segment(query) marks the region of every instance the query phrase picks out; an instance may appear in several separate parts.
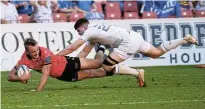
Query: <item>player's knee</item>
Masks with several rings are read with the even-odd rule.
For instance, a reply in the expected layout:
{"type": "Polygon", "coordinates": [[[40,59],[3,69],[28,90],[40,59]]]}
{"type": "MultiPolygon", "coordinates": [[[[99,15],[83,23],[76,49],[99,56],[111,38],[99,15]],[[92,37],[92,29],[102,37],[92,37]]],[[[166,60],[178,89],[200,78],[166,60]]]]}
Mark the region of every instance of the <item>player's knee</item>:
{"type": "Polygon", "coordinates": [[[10,74],[7,79],[7,81],[12,82],[13,80],[12,76],[10,74]]]}
{"type": "Polygon", "coordinates": [[[8,75],[7,81],[11,81],[11,79],[8,75]]]}
{"type": "Polygon", "coordinates": [[[120,63],[111,57],[109,56],[103,61],[103,65],[110,66],[115,66],[113,65],[120,63]]]}
{"type": "Polygon", "coordinates": [[[114,75],[115,67],[113,66],[108,66],[103,64],[102,67],[105,71],[106,72],[106,76],[110,76],[114,75]]]}
{"type": "Polygon", "coordinates": [[[104,67],[106,66],[102,66],[106,73],[106,76],[110,76],[114,75],[115,67],[110,66],[104,67]]]}
{"type": "Polygon", "coordinates": [[[103,62],[102,68],[103,66],[103,68],[106,72],[106,76],[110,76],[114,75],[115,67],[114,65],[120,63],[118,62],[111,57],[109,55],[103,62]]]}
{"type": "Polygon", "coordinates": [[[110,71],[106,71],[106,76],[113,76],[114,74],[114,69],[110,71]]]}

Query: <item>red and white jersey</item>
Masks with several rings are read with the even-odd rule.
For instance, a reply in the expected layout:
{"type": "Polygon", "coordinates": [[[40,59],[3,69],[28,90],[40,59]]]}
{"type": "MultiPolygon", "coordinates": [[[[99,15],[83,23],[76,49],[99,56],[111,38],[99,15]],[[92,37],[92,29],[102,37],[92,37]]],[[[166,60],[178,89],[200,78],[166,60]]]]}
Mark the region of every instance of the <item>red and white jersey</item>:
{"type": "Polygon", "coordinates": [[[81,35],[81,39],[94,43],[97,43],[109,46],[115,48],[117,48],[123,40],[124,41],[125,41],[129,43],[132,39],[133,38],[128,36],[130,36],[130,31],[127,30],[122,28],[111,25],[103,24],[89,24],[88,29],[85,31],[84,32],[82,36],[81,35]]]}
{"type": "Polygon", "coordinates": [[[39,46],[39,53],[40,57],[36,59],[31,59],[26,53],[25,51],[22,56],[21,57],[21,58],[16,65],[15,68],[17,68],[21,65],[25,65],[30,69],[31,69],[41,72],[44,65],[52,64],[51,65],[51,67],[50,76],[56,78],[54,77],[58,77],[62,75],[62,73],[64,70],[67,63],[67,61],[65,57],[64,56],[54,55],[49,49],[42,47],[39,46]]]}

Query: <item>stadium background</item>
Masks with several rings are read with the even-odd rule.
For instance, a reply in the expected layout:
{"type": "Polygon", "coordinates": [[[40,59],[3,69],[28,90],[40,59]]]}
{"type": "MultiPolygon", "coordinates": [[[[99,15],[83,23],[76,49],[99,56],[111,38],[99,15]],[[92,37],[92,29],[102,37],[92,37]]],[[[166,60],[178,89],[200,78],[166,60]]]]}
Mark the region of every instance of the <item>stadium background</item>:
{"type": "MultiPolygon", "coordinates": [[[[84,13],[73,13],[51,12],[53,23],[50,22],[50,19],[41,19],[42,23],[35,23],[35,20],[31,18],[31,15],[25,14],[19,14],[18,21],[8,20],[7,24],[1,24],[1,70],[2,108],[20,108],[60,108],[64,109],[71,108],[107,108],[131,108],[135,109],[136,107],[143,108],[161,108],[165,109],[176,108],[181,108],[200,109],[205,107],[205,92],[204,94],[205,73],[204,69],[198,69],[192,65],[201,64],[205,64],[205,50],[204,46],[205,38],[205,10],[181,10],[180,16],[176,15],[165,16],[167,18],[158,18],[160,17],[157,13],[148,11],[140,12],[143,6],[143,1],[114,1],[101,2],[97,1],[96,4],[97,8],[91,16],[88,16],[84,13]],[[33,76],[27,86],[19,83],[8,83],[6,80],[8,71],[14,66],[24,50],[23,41],[26,37],[32,37],[38,41],[40,45],[48,48],[55,53],[64,48],[78,38],[76,31],[73,28],[74,21],[85,16],[93,20],[90,22],[99,22],[111,24],[136,31],[141,33],[146,40],[156,46],[160,45],[162,41],[165,41],[173,39],[182,38],[185,34],[189,33],[197,37],[199,41],[199,46],[184,45],[177,48],[162,56],[158,59],[152,59],[145,57],[140,54],[135,54],[132,58],[122,64],[134,67],[145,66],[168,66],[166,67],[145,67],[147,84],[149,86],[143,89],[135,88],[136,86],[135,79],[128,76],[116,76],[107,78],[88,80],[77,83],[64,83],[51,79],[50,78],[46,87],[46,91],[39,94],[29,93],[29,89],[35,88],[41,75],[32,72],[33,76]],[[104,17],[100,17],[95,14],[103,14],[104,17]],[[184,65],[182,66],[174,66],[176,65],[184,65]]],[[[94,50],[89,56],[91,59],[95,53],[94,50]]],[[[197,3],[193,2],[193,6],[197,6],[197,3]]],[[[78,51],[71,55],[75,56],[78,51]]],[[[80,6],[86,6],[84,4],[80,6]]]]}

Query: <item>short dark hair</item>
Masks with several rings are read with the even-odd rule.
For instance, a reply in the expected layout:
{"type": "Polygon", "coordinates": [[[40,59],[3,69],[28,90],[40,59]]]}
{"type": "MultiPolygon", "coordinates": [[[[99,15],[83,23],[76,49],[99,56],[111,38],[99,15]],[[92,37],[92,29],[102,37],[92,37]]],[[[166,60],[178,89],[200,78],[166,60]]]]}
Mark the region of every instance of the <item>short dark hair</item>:
{"type": "Polygon", "coordinates": [[[85,18],[81,18],[77,20],[74,26],[74,27],[76,31],[78,27],[79,28],[82,24],[89,23],[89,21],[85,18]]]}
{"type": "Polygon", "coordinates": [[[28,50],[28,46],[35,46],[37,43],[37,41],[32,38],[26,38],[24,42],[24,46],[26,50],[28,50]]]}

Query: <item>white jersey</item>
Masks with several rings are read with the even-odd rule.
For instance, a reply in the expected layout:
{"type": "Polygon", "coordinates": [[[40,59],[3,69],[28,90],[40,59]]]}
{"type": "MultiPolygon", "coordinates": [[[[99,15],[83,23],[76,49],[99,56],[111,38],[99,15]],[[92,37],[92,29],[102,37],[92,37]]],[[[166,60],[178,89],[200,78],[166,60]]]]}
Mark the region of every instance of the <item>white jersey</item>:
{"type": "Polygon", "coordinates": [[[97,43],[109,46],[115,48],[117,48],[123,40],[126,41],[124,40],[128,41],[132,39],[129,38],[129,35],[130,31],[128,31],[125,29],[111,25],[101,24],[89,24],[88,28],[83,34],[81,38],[82,39],[86,41],[92,42],[93,43],[97,43]]]}
{"type": "Polygon", "coordinates": [[[114,48],[114,51],[118,53],[122,58],[126,60],[127,58],[131,57],[134,53],[138,52],[145,53],[149,51],[150,45],[148,42],[144,41],[143,37],[138,33],[133,31],[129,31],[125,29],[118,27],[110,25],[102,24],[89,24],[88,29],[85,31],[84,32],[81,38],[82,39],[89,42],[93,43],[97,43],[110,47],[114,48]]]}

